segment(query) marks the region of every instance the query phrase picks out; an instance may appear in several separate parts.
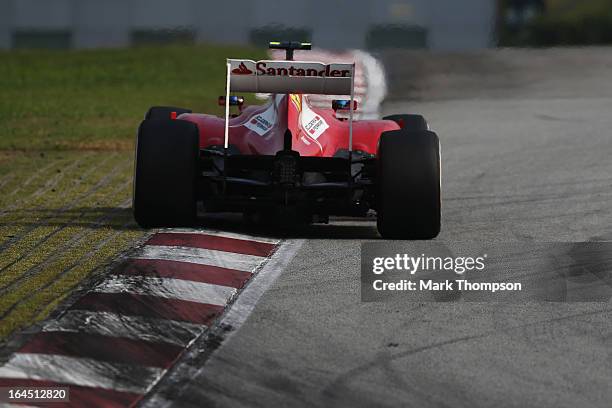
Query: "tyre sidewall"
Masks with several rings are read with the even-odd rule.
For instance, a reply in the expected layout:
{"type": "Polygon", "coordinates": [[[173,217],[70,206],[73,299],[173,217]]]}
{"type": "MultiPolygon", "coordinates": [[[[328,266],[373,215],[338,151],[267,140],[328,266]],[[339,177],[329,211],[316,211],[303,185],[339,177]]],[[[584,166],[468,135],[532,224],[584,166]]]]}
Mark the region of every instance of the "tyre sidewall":
{"type": "Polygon", "coordinates": [[[196,187],[199,147],[198,129],[193,123],[177,120],[144,120],[140,126],[137,139],[133,205],[135,218],[140,225],[147,227],[168,227],[192,225],[195,221],[197,196],[196,187]]]}
{"type": "Polygon", "coordinates": [[[377,206],[379,231],[384,238],[401,239],[431,239],[438,235],[440,228],[441,201],[440,182],[440,148],[438,136],[432,131],[412,131],[401,130],[385,132],[381,135],[378,156],[378,195],[377,206]]]}

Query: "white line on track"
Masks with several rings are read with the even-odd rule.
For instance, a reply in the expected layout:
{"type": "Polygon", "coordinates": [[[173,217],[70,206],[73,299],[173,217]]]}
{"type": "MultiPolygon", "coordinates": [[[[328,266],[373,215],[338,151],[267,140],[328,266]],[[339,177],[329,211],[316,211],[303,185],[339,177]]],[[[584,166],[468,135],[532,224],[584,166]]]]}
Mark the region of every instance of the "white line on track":
{"type": "Polygon", "coordinates": [[[223,251],[175,246],[168,246],[146,245],[132,258],[139,259],[156,259],[177,261],[228,268],[242,271],[251,272],[261,264],[267,258],[251,255],[232,253],[223,251]]]}
{"type": "Polygon", "coordinates": [[[237,298],[223,318],[223,323],[230,325],[235,329],[227,337],[231,337],[246,320],[253,310],[261,297],[269,288],[286,268],[306,241],[301,239],[299,240],[289,240],[284,243],[257,274],[256,274],[237,298]]]}
{"type": "Polygon", "coordinates": [[[133,276],[115,276],[109,278],[93,289],[94,292],[109,293],[130,293],[142,295],[156,296],[164,298],[184,300],[194,302],[224,306],[236,292],[235,288],[199,282],[168,278],[133,276]]]}
{"type": "Polygon", "coordinates": [[[191,340],[202,332],[208,326],[176,321],[136,316],[128,316],[107,312],[98,312],[83,310],[69,310],[58,320],[49,321],[42,330],[46,332],[56,332],[60,331],[67,332],[96,334],[115,337],[121,337],[152,342],[162,342],[174,344],[180,346],[187,346],[191,340]]]}
{"type": "Polygon", "coordinates": [[[105,362],[96,360],[55,355],[28,353],[15,353],[4,366],[0,367],[0,378],[9,378],[43,380],[51,381],[89,387],[96,387],[126,392],[145,393],[150,384],[154,383],[164,371],[160,368],[146,367],[105,362]]]}

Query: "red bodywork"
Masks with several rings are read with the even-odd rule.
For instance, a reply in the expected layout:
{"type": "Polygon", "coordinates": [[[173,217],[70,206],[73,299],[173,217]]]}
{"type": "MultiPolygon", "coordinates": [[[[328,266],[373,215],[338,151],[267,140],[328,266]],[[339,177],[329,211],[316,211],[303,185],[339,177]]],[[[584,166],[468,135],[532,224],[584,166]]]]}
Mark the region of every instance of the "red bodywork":
{"type": "MultiPolygon", "coordinates": [[[[284,133],[288,128],[293,135],[292,148],[302,156],[325,157],[332,157],[340,150],[348,150],[349,140],[349,121],[337,118],[333,109],[314,108],[306,95],[290,94],[292,95],[273,95],[265,105],[246,107],[239,116],[229,119],[229,144],[245,155],[273,155],[283,148],[284,133]]],[[[372,155],[377,153],[378,141],[382,132],[400,128],[396,122],[385,120],[353,121],[353,151],[361,151],[372,155]]],[[[195,123],[199,130],[201,149],[224,145],[224,119],[213,115],[203,114],[182,114],[179,119],[195,123]]]]}

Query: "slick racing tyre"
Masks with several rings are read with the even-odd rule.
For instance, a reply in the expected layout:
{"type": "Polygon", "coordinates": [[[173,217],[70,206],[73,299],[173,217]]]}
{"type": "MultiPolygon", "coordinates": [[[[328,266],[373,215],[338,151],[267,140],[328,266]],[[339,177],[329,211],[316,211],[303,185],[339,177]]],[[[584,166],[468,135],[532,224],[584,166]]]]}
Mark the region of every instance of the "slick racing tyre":
{"type": "Polygon", "coordinates": [[[133,202],[133,209],[136,222],[144,228],[190,226],[196,222],[196,186],[199,150],[199,138],[197,126],[190,122],[178,120],[144,120],[140,126],[137,139],[133,202]]]}
{"type": "Polygon", "coordinates": [[[171,119],[172,112],[176,112],[177,116],[186,113],[192,113],[192,111],[188,109],[181,108],[175,107],[163,107],[157,106],[155,107],[151,107],[148,111],[145,116],[145,120],[154,119],[171,119]]]}
{"type": "Polygon", "coordinates": [[[384,239],[401,239],[422,240],[433,239],[439,234],[441,221],[440,148],[438,136],[432,131],[408,131],[404,129],[384,132],[380,138],[378,155],[377,222],[378,231],[384,239]]]}
{"type": "Polygon", "coordinates": [[[398,114],[384,117],[383,120],[390,120],[396,122],[403,129],[409,131],[424,131],[429,130],[428,123],[422,115],[412,114],[398,114]]]}

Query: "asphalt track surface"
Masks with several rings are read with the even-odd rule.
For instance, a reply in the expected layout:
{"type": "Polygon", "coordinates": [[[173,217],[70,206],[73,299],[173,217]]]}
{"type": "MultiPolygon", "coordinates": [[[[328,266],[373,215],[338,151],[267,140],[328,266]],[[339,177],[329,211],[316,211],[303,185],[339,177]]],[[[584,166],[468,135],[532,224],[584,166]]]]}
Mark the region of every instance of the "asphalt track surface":
{"type": "MultiPolygon", "coordinates": [[[[306,239],[294,258],[260,299],[249,318],[236,333],[215,350],[179,364],[176,372],[157,387],[156,401],[178,406],[404,406],[427,407],[607,407],[612,399],[612,309],[609,303],[409,303],[396,298],[383,303],[361,303],[359,292],[360,242],[378,239],[373,221],[334,220],[329,226],[315,226],[293,234],[306,239]]],[[[502,51],[465,55],[398,53],[382,56],[389,75],[390,96],[383,109],[385,113],[422,112],[440,136],[443,149],[443,229],[438,241],[514,242],[611,240],[612,230],[612,50],[604,48],[564,50],[502,51]]],[[[226,228],[241,228],[230,222],[226,228]]]]}

